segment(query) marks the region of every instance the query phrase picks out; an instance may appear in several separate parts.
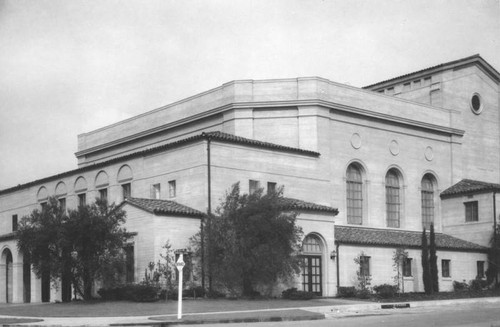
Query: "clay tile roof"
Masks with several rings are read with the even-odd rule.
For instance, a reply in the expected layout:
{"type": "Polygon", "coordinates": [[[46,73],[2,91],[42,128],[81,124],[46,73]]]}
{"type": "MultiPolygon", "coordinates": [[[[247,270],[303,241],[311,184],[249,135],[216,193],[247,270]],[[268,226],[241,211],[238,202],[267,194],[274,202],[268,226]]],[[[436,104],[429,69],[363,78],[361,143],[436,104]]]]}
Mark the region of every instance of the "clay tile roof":
{"type": "Polygon", "coordinates": [[[15,239],[17,234],[16,232],[12,232],[8,233],[0,235],[0,241],[5,241],[15,239]]]}
{"type": "Polygon", "coordinates": [[[252,146],[284,151],[303,154],[314,156],[318,157],[320,155],[318,152],[292,147],[251,139],[246,138],[218,131],[211,132],[206,132],[201,134],[211,139],[223,142],[242,144],[252,146]]]}
{"type": "Polygon", "coordinates": [[[130,197],[125,199],[122,205],[126,203],[151,213],[162,216],[169,215],[176,215],[192,217],[201,217],[205,214],[197,210],[173,201],[165,200],[152,199],[140,198],[132,198],[130,197]]]}
{"type": "Polygon", "coordinates": [[[473,193],[496,192],[500,192],[500,184],[491,183],[473,180],[468,179],[464,179],[459,182],[455,184],[443,191],[440,195],[442,197],[450,197],[458,195],[468,194],[473,193]]]}
{"type": "MultiPolygon", "coordinates": [[[[348,244],[398,247],[417,248],[421,248],[421,242],[422,232],[387,229],[379,229],[336,225],[334,229],[336,242],[343,244],[348,244]]],[[[473,252],[486,252],[488,248],[460,239],[456,238],[446,234],[436,233],[435,236],[437,249],[444,250],[466,251],[473,252]]],[[[427,235],[429,241],[429,231],[427,235]]]]}
{"type": "Polygon", "coordinates": [[[125,161],[138,157],[166,151],[170,149],[185,145],[194,142],[208,139],[222,142],[246,145],[253,147],[265,148],[278,151],[293,153],[310,156],[319,157],[320,153],[313,151],[266,142],[255,140],[217,131],[212,132],[205,132],[176,141],[162,145],[149,148],[128,154],[105,161],[86,166],[54,175],[6,189],[0,190],[0,195],[15,191],[35,185],[45,183],[53,180],[65,178],[77,174],[125,161]]]}
{"type": "Polygon", "coordinates": [[[338,209],[331,207],[317,204],[296,199],[290,198],[280,198],[281,203],[280,207],[284,210],[299,210],[312,211],[329,212],[334,215],[338,215],[338,209]]]}

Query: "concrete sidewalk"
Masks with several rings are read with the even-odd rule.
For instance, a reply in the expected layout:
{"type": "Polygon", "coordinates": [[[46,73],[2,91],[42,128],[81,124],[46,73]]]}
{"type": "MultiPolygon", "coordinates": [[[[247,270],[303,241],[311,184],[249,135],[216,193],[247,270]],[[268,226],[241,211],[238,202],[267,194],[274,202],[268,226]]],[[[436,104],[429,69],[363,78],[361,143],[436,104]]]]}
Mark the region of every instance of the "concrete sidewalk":
{"type": "Polygon", "coordinates": [[[449,306],[486,303],[500,303],[500,297],[482,298],[432,301],[423,301],[396,303],[377,303],[373,302],[338,305],[325,303],[325,305],[314,307],[288,308],[211,312],[191,313],[184,315],[179,321],[176,314],[147,316],[109,317],[79,317],[75,318],[65,317],[17,317],[2,315],[0,319],[1,326],[119,326],[169,326],[181,324],[226,323],[248,322],[281,321],[313,320],[346,316],[354,316],[362,314],[375,314],[384,312],[383,306],[395,305],[403,310],[407,308],[415,308],[449,306]]]}

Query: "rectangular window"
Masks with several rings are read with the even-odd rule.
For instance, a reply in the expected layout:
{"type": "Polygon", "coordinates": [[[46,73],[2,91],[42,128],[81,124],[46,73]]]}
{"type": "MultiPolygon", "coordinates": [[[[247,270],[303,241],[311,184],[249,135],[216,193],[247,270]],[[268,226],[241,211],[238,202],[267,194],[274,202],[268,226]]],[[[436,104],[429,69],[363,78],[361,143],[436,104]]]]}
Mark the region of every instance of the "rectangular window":
{"type": "Polygon", "coordinates": [[[432,191],[422,189],[421,194],[421,203],[422,217],[422,221],[423,227],[427,228],[425,229],[430,229],[430,225],[435,222],[434,221],[434,192],[432,191]]]}
{"type": "Polygon", "coordinates": [[[134,246],[135,245],[129,244],[124,247],[125,254],[126,268],[126,282],[129,283],[133,283],[135,280],[135,265],[134,250],[134,246]]]}
{"type": "Polygon", "coordinates": [[[154,199],[160,199],[161,193],[161,187],[159,183],[157,184],[153,184],[151,188],[151,198],[154,199]]]}
{"type": "Polygon", "coordinates": [[[80,193],[82,194],[78,194],[78,206],[85,206],[86,204],[86,194],[84,193],[80,193]]]}
{"type": "Polygon", "coordinates": [[[369,276],[370,274],[370,257],[368,256],[361,256],[360,259],[360,274],[364,276],[369,276]]]}
{"type": "Polygon", "coordinates": [[[168,182],[169,188],[169,198],[175,198],[176,196],[176,181],[174,180],[168,182]]]}
{"type": "Polygon", "coordinates": [[[347,220],[348,224],[352,224],[361,225],[362,223],[363,203],[362,186],[362,182],[347,180],[347,220]]]}
{"type": "Polygon", "coordinates": [[[394,95],[395,92],[394,87],[389,87],[391,88],[386,89],[386,94],[389,95],[394,95]]]}
{"type": "Polygon", "coordinates": [[[485,276],[484,263],[486,262],[482,261],[477,261],[477,278],[484,278],[485,276]]]}
{"type": "Polygon", "coordinates": [[[18,216],[17,214],[12,216],[12,231],[14,232],[18,230],[18,216]]]}
{"type": "Polygon", "coordinates": [[[421,86],[421,81],[420,79],[418,80],[414,80],[413,83],[413,87],[416,88],[421,86]]]}
{"type": "Polygon", "coordinates": [[[412,275],[412,258],[404,258],[403,263],[403,276],[406,277],[411,277],[412,275]]]}
{"type": "Polygon", "coordinates": [[[468,222],[473,222],[478,221],[478,201],[473,201],[471,202],[466,202],[464,203],[465,207],[465,221],[468,222]]]}
{"type": "Polygon", "coordinates": [[[253,180],[249,180],[249,194],[253,194],[254,193],[259,189],[260,185],[259,181],[253,180]]]}
{"type": "Polygon", "coordinates": [[[431,83],[431,77],[426,77],[428,78],[424,78],[423,82],[424,86],[429,86],[431,83]]]}
{"type": "Polygon", "coordinates": [[[442,277],[451,277],[450,270],[450,260],[442,260],[442,270],[441,268],[442,273],[442,277]]]}
{"type": "Polygon", "coordinates": [[[403,91],[406,92],[404,91],[409,91],[411,88],[411,83],[407,83],[403,84],[403,91]]]}
{"type": "Polygon", "coordinates": [[[100,189],[99,192],[99,198],[104,201],[107,201],[108,195],[107,188],[103,188],[105,189],[100,189]]]}
{"type": "Polygon", "coordinates": [[[67,211],[66,210],[66,199],[64,198],[59,198],[58,201],[59,201],[59,205],[63,212],[67,211]]]}
{"type": "Polygon", "coordinates": [[[400,196],[399,191],[401,190],[397,187],[386,186],[386,195],[387,223],[387,227],[400,228],[400,196]]]}
{"type": "Polygon", "coordinates": [[[122,184],[122,193],[123,199],[128,198],[126,197],[131,197],[131,183],[125,183],[127,184],[122,184]]]}
{"type": "Polygon", "coordinates": [[[267,192],[268,194],[272,193],[276,191],[276,185],[278,185],[274,182],[268,182],[267,185],[267,192]]]}

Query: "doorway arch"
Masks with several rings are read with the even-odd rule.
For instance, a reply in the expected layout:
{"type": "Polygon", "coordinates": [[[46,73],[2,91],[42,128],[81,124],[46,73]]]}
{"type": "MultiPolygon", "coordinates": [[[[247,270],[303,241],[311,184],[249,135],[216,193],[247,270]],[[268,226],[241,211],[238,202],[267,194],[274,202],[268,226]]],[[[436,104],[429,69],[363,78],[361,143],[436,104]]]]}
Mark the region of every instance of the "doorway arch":
{"type": "Polygon", "coordinates": [[[309,234],[304,239],[302,246],[302,267],[301,276],[302,288],[304,291],[311,292],[319,296],[322,296],[323,286],[323,259],[324,245],[320,237],[314,234],[309,234]]]}
{"type": "Polygon", "coordinates": [[[1,262],[5,269],[3,272],[4,276],[3,275],[4,282],[2,288],[5,292],[3,296],[5,299],[5,303],[13,303],[13,258],[12,253],[9,248],[5,248],[2,252],[1,258],[1,262]]]}

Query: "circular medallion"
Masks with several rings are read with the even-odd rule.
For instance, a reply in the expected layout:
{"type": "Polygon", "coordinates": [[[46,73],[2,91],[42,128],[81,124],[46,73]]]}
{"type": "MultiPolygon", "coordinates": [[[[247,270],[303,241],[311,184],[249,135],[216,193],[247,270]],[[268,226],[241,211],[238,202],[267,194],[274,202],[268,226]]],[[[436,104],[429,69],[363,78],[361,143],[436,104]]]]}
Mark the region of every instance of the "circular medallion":
{"type": "Polygon", "coordinates": [[[427,148],[426,146],[425,152],[424,154],[427,161],[432,161],[433,159],[433,151],[432,147],[428,146],[427,148]]]}
{"type": "Polygon", "coordinates": [[[393,140],[390,142],[389,149],[392,155],[396,156],[398,155],[400,151],[399,149],[399,145],[397,141],[395,140],[393,140]]]}
{"type": "Polygon", "coordinates": [[[361,146],[362,142],[361,137],[358,133],[354,133],[351,137],[351,144],[354,149],[359,149],[361,146]]]}
{"type": "Polygon", "coordinates": [[[483,102],[481,97],[479,93],[474,93],[471,98],[470,103],[470,107],[474,114],[478,115],[482,112],[483,108],[483,102]]]}

